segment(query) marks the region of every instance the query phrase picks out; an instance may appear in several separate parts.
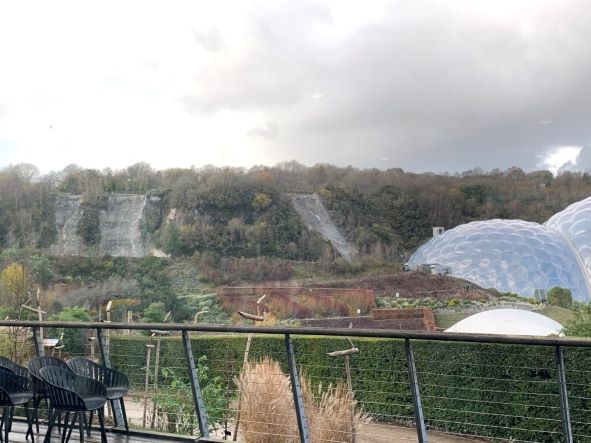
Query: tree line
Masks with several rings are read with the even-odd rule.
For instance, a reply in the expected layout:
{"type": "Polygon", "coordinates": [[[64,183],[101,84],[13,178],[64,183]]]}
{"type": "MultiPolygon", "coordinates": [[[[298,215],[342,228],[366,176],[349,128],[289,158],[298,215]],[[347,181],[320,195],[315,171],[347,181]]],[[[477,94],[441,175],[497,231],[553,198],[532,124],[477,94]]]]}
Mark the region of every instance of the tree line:
{"type": "Polygon", "coordinates": [[[159,171],[142,162],[119,170],[97,170],[71,165],[58,172],[41,175],[35,166],[26,164],[12,165],[0,171],[0,248],[11,246],[45,249],[56,241],[55,215],[56,197],[61,194],[81,195],[85,213],[80,231],[88,242],[96,241],[96,231],[88,228],[101,208],[101,196],[108,193],[148,193],[161,197],[161,222],[152,224],[149,233],[155,244],[174,257],[206,253],[224,257],[266,257],[313,261],[334,256],[334,251],[315,233],[308,231],[290,205],[289,193],[318,193],[332,216],[335,223],[365,256],[395,263],[431,236],[431,226],[442,226],[448,229],[469,221],[496,218],[521,219],[542,223],[555,213],[591,194],[591,175],[587,172],[567,172],[555,177],[548,171],[525,172],[518,168],[487,171],[477,169],[456,174],[413,173],[397,169],[362,169],[321,164],[309,167],[290,161],[272,167],[258,166],[249,169],[207,166],[202,168],[176,168],[159,171]]]}

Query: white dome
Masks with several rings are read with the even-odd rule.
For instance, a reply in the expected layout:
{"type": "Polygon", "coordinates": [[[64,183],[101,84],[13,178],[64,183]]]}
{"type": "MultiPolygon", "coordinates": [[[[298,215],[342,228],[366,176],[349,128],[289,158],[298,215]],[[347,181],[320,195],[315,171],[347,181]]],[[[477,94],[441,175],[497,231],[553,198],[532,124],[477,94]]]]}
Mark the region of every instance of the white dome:
{"type": "Polygon", "coordinates": [[[485,288],[495,288],[501,292],[510,291],[526,297],[533,297],[537,289],[550,289],[556,286],[570,289],[574,300],[587,303],[589,299],[585,277],[576,256],[559,233],[548,227],[535,223],[518,220],[494,219],[463,224],[434,237],[417,249],[408,262],[410,269],[415,270],[422,264],[440,264],[450,269],[453,276],[465,279],[485,288]]]}
{"type": "Polygon", "coordinates": [[[494,334],[539,336],[560,335],[562,329],[562,325],[555,321],[543,315],[530,311],[515,309],[496,309],[478,313],[468,317],[460,321],[444,332],[467,333],[494,334]]]}

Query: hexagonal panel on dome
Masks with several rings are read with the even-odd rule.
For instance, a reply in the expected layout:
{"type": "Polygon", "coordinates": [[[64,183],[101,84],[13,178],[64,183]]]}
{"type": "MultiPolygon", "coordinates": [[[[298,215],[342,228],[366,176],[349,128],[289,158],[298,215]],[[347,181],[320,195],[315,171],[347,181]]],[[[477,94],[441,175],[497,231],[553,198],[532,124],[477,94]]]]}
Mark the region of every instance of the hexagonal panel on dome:
{"type": "MultiPolygon", "coordinates": [[[[408,262],[410,269],[415,269],[422,264],[439,264],[451,268],[451,274],[487,288],[493,287],[500,291],[511,291],[527,297],[533,297],[535,289],[549,289],[555,285],[570,289],[576,301],[589,301],[587,286],[576,256],[561,236],[548,227],[535,223],[517,220],[496,220],[473,222],[459,226],[431,239],[416,250],[408,262]]],[[[589,229],[591,234],[591,212],[589,218],[589,229]]],[[[591,211],[591,199],[588,207],[591,211]]]]}

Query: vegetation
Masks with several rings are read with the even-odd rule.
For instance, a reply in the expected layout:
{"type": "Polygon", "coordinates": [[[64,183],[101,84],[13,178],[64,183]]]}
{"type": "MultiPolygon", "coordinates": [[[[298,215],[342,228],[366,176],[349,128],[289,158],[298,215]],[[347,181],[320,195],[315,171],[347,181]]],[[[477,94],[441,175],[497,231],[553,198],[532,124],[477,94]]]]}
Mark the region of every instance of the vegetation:
{"type": "MultiPolygon", "coordinates": [[[[63,337],[63,341],[64,347],[69,354],[81,354],[85,352],[86,348],[86,335],[79,330],[64,328],[59,328],[49,331],[49,336],[57,338],[63,337]]],[[[89,313],[84,309],[77,307],[67,307],[60,312],[51,316],[49,320],[56,321],[90,321],[91,319],[89,313]]]]}
{"type": "Polygon", "coordinates": [[[563,331],[566,336],[586,337],[591,337],[591,304],[582,304],[577,306],[571,318],[565,323],[563,331]]]}
{"type": "Polygon", "coordinates": [[[557,287],[553,287],[548,291],[547,296],[547,302],[549,305],[556,306],[564,308],[571,308],[573,302],[572,295],[570,290],[566,288],[557,287]]]}
{"type": "MultiPolygon", "coordinates": [[[[163,385],[153,397],[156,419],[156,429],[165,432],[193,435],[198,434],[198,426],[190,384],[185,380],[177,376],[173,370],[168,367],[161,368],[163,385]]],[[[208,425],[215,428],[222,423],[226,401],[220,376],[210,377],[206,356],[201,356],[197,362],[197,375],[200,382],[201,391],[207,414],[208,425]]]]}
{"type": "Polygon", "coordinates": [[[0,171],[0,248],[11,246],[45,248],[56,242],[55,216],[56,196],[64,193],[81,195],[84,209],[77,230],[88,245],[100,241],[97,225],[102,193],[148,193],[161,198],[162,214],[174,214],[169,222],[153,221],[146,226],[160,247],[173,256],[190,256],[197,252],[237,258],[269,257],[293,260],[322,260],[330,256],[330,249],[318,235],[307,230],[291,208],[287,194],[297,192],[318,192],[337,224],[365,255],[394,263],[431,235],[430,226],[450,228],[469,221],[493,218],[521,219],[542,222],[566,206],[591,194],[591,176],[587,173],[566,172],[556,177],[546,170],[527,174],[518,168],[491,171],[473,170],[458,174],[415,174],[396,169],[385,170],[363,170],[325,165],[306,167],[293,161],[272,167],[234,168],[170,169],[158,172],[143,162],[118,171],[84,169],[72,164],[62,171],[41,176],[33,165],[19,164],[0,171]]]}
{"type": "MultiPolygon", "coordinates": [[[[481,435],[505,441],[516,440],[554,442],[561,431],[560,412],[557,407],[558,389],[554,347],[433,342],[414,341],[413,348],[420,379],[423,405],[430,427],[466,434],[481,435]]],[[[413,417],[413,408],[407,374],[403,340],[355,339],[355,344],[360,350],[360,356],[351,359],[353,391],[359,406],[377,420],[407,424],[402,417],[413,417]]],[[[344,360],[329,360],[325,353],[343,348],[344,339],[340,338],[308,337],[293,336],[299,367],[306,368],[306,377],[310,380],[345,380],[344,360]]],[[[194,336],[192,347],[197,357],[206,355],[211,377],[219,376],[226,381],[229,374],[238,377],[245,348],[245,337],[213,336],[194,336]]],[[[565,364],[568,369],[569,400],[574,433],[587,436],[591,430],[586,419],[590,356],[585,349],[566,349],[565,364]]],[[[141,348],[145,338],[111,337],[113,367],[127,368],[133,386],[142,386],[144,374],[141,368],[145,362],[145,354],[141,348]]],[[[283,373],[287,371],[283,338],[263,335],[253,337],[250,355],[250,361],[257,361],[270,355],[277,360],[283,373]]],[[[174,366],[184,356],[180,337],[162,337],[162,367],[174,366]]],[[[176,375],[186,377],[185,371],[176,375]]]]}
{"type": "MultiPolygon", "coordinates": [[[[271,443],[280,440],[284,442],[299,442],[297,426],[289,376],[283,372],[278,362],[264,357],[260,362],[247,363],[235,380],[240,398],[240,425],[238,431],[238,437],[248,443],[271,443]]],[[[362,412],[355,411],[356,403],[342,380],[337,381],[336,386],[331,384],[323,390],[321,385],[315,387],[303,374],[300,379],[307,422],[311,441],[331,441],[348,442],[353,441],[353,426],[365,423],[369,419],[362,412]]]]}

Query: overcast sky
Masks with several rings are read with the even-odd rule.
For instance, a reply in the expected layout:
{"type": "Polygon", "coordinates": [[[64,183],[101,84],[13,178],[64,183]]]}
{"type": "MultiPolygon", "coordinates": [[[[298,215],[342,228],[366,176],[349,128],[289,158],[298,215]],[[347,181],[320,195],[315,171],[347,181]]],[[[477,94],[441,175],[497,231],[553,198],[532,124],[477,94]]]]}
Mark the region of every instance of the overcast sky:
{"type": "Polygon", "coordinates": [[[156,168],[214,165],[248,166],[294,160],[309,165],[321,162],[359,167],[400,168],[412,171],[462,171],[476,167],[488,169],[518,166],[526,170],[591,167],[591,3],[587,0],[386,0],[145,1],[0,2],[0,167],[21,162],[34,163],[45,173],[75,163],[85,167],[118,169],[143,160],[156,168]]]}

